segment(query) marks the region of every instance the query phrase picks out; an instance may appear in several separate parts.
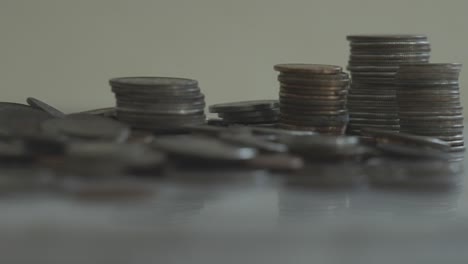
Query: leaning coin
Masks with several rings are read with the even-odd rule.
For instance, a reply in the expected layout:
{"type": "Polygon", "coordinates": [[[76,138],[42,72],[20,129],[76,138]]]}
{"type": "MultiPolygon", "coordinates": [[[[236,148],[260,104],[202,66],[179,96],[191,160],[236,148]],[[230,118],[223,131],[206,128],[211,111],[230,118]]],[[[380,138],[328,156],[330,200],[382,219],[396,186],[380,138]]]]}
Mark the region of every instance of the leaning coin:
{"type": "Polygon", "coordinates": [[[32,107],[43,111],[47,113],[52,117],[59,118],[64,118],[65,116],[65,114],[59,110],[49,105],[44,102],[37,99],[36,98],[28,97],[27,99],[27,103],[32,107]]]}

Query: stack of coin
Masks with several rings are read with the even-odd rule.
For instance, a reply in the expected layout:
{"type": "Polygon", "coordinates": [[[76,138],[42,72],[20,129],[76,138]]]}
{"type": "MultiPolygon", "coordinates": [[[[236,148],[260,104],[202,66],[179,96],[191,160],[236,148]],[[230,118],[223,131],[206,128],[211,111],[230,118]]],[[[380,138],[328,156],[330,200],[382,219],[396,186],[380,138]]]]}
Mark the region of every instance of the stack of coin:
{"type": "Polygon", "coordinates": [[[277,100],[255,100],[251,101],[246,101],[226,103],[220,104],[216,104],[209,107],[209,111],[212,113],[217,113],[222,120],[225,124],[276,124],[278,120],[279,112],[279,104],[277,100]]]}
{"type": "Polygon", "coordinates": [[[205,123],[205,118],[204,111],[205,105],[204,96],[201,92],[196,80],[178,78],[158,77],[127,77],[123,78],[117,78],[109,80],[116,97],[116,114],[118,119],[129,124],[135,128],[146,129],[159,132],[184,130],[184,126],[191,125],[196,125],[205,123]]]}
{"type": "Polygon", "coordinates": [[[273,67],[275,70],[280,72],[278,79],[280,83],[280,127],[287,129],[315,131],[321,133],[339,135],[344,133],[348,119],[348,113],[346,109],[346,99],[348,91],[349,82],[349,78],[347,74],[343,72],[341,67],[332,65],[304,64],[280,64],[273,67]]]}
{"type": "Polygon", "coordinates": [[[454,152],[464,150],[463,123],[463,110],[460,101],[459,81],[458,80],[462,65],[455,63],[427,63],[425,64],[413,64],[401,65],[396,78],[396,82],[398,86],[397,95],[399,111],[401,131],[413,134],[435,137],[448,142],[454,152]]]}
{"type": "Polygon", "coordinates": [[[348,127],[348,133],[359,135],[362,127],[374,128],[397,131],[399,130],[399,123],[396,99],[396,87],[394,80],[400,64],[411,63],[424,63],[429,61],[431,47],[426,36],[422,35],[352,35],[347,37],[350,42],[350,47],[351,51],[348,68],[351,74],[352,81],[348,98],[348,108],[350,116],[350,121],[348,127]]]}

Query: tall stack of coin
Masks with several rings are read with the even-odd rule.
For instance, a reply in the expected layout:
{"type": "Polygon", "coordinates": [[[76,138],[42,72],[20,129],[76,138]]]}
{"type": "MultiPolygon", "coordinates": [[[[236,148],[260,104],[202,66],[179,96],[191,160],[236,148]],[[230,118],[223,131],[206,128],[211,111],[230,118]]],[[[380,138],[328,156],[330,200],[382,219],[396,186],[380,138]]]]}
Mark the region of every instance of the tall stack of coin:
{"type": "Polygon", "coordinates": [[[351,51],[348,68],[351,74],[352,81],[348,98],[348,109],[350,113],[350,121],[348,127],[348,134],[360,134],[360,130],[364,127],[399,131],[399,122],[396,98],[396,87],[394,80],[400,64],[411,63],[425,63],[429,61],[431,47],[426,36],[422,35],[352,35],[347,37],[350,42],[350,47],[351,51]]]}
{"type": "Polygon", "coordinates": [[[431,63],[429,64],[413,64],[401,65],[396,78],[396,82],[398,86],[397,95],[399,111],[401,131],[414,134],[436,137],[449,143],[452,151],[462,151],[466,148],[464,146],[463,127],[463,110],[460,101],[459,80],[458,80],[462,65],[455,63],[431,63]]]}
{"type": "Polygon", "coordinates": [[[183,126],[204,124],[205,120],[204,110],[205,106],[204,96],[201,92],[196,80],[178,78],[160,77],[125,77],[121,78],[110,79],[110,84],[116,97],[116,114],[118,119],[136,128],[145,129],[156,131],[174,131],[183,130],[183,126]]]}
{"type": "Polygon", "coordinates": [[[225,103],[212,105],[208,108],[211,113],[217,113],[224,123],[229,124],[276,124],[278,120],[279,112],[279,106],[277,100],[253,100],[249,101],[245,101],[225,103]]]}
{"type": "Polygon", "coordinates": [[[346,109],[346,101],[349,83],[349,79],[348,74],[344,73],[341,67],[332,65],[304,64],[281,64],[274,66],[275,70],[280,72],[278,79],[280,83],[280,127],[287,129],[316,131],[320,133],[340,135],[344,133],[348,119],[348,113],[346,109]]]}

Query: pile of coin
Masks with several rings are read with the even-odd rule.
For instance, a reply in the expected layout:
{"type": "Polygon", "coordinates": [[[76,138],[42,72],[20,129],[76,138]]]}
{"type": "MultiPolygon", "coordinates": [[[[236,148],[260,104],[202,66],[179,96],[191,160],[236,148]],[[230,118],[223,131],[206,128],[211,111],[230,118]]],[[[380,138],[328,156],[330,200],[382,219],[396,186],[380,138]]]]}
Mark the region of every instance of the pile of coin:
{"type": "Polygon", "coordinates": [[[279,112],[279,104],[277,100],[253,100],[251,101],[232,102],[230,103],[216,104],[209,107],[209,111],[212,113],[217,113],[222,120],[225,124],[276,124],[278,120],[279,112]]]}
{"type": "Polygon", "coordinates": [[[351,35],[346,37],[350,43],[350,55],[348,69],[350,71],[352,81],[348,98],[348,106],[350,117],[350,121],[348,127],[348,133],[359,135],[361,128],[366,127],[383,129],[397,131],[399,130],[399,120],[397,111],[396,94],[396,87],[394,79],[400,64],[411,63],[425,63],[429,61],[431,47],[426,36],[422,35],[351,35]]]}
{"type": "Polygon", "coordinates": [[[332,65],[304,64],[280,64],[273,67],[276,71],[280,72],[278,79],[280,83],[280,122],[279,126],[286,129],[303,130],[313,131],[326,134],[342,135],[345,132],[348,121],[348,113],[346,109],[346,104],[349,82],[348,74],[344,73],[341,67],[332,65]]]}
{"type": "Polygon", "coordinates": [[[186,125],[196,125],[205,123],[205,116],[204,111],[205,105],[204,96],[201,92],[197,80],[179,78],[159,77],[128,77],[111,79],[110,84],[116,97],[116,115],[118,119],[130,125],[135,128],[145,129],[162,132],[183,130],[186,125]]]}
{"type": "Polygon", "coordinates": [[[435,137],[448,142],[454,152],[464,150],[463,123],[463,109],[460,101],[459,80],[458,80],[462,65],[455,63],[428,63],[423,64],[413,64],[401,65],[396,78],[396,82],[398,86],[397,95],[401,131],[413,134],[435,137]]]}

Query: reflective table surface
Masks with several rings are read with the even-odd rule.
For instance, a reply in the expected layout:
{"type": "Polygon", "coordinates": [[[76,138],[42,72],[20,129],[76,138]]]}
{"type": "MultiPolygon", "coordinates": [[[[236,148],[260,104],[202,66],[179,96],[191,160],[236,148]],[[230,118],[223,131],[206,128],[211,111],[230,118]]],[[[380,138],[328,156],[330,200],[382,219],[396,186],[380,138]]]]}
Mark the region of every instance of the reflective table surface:
{"type": "MultiPolygon", "coordinates": [[[[146,186],[154,191],[150,196],[119,199],[91,199],[39,192],[28,195],[5,194],[0,201],[0,263],[234,263],[468,263],[468,193],[465,189],[468,173],[460,174],[455,185],[448,188],[378,188],[362,183],[325,185],[312,181],[314,174],[330,173],[343,179],[349,174],[360,176],[365,173],[357,166],[344,164],[319,166],[310,170],[311,175],[301,176],[261,171],[191,170],[174,172],[171,176],[158,179],[149,179],[146,186]]],[[[466,159],[462,166],[468,165],[466,159]]]]}

